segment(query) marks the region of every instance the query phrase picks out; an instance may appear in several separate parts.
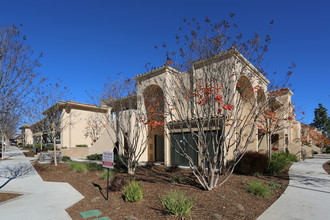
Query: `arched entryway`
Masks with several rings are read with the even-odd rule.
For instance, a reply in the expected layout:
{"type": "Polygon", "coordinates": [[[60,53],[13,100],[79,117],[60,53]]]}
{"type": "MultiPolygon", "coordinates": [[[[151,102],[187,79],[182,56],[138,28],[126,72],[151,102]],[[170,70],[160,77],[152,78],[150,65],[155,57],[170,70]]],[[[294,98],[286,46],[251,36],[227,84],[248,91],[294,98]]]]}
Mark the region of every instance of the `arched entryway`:
{"type": "Polygon", "coordinates": [[[163,128],[164,120],[164,98],[162,89],[157,85],[150,85],[144,90],[143,94],[144,98],[144,102],[147,113],[148,121],[148,161],[153,162],[159,162],[164,163],[164,126],[163,128]]]}
{"type": "Polygon", "coordinates": [[[254,119],[254,113],[256,110],[256,100],[255,93],[250,80],[246,75],[241,75],[237,83],[236,87],[238,94],[237,98],[238,98],[236,107],[240,118],[238,119],[242,121],[238,127],[239,131],[235,131],[240,134],[241,142],[240,140],[241,145],[239,148],[244,151],[244,147],[246,147],[247,142],[247,150],[258,151],[257,138],[255,134],[259,134],[256,128],[253,129],[253,124],[249,122],[254,119]]]}

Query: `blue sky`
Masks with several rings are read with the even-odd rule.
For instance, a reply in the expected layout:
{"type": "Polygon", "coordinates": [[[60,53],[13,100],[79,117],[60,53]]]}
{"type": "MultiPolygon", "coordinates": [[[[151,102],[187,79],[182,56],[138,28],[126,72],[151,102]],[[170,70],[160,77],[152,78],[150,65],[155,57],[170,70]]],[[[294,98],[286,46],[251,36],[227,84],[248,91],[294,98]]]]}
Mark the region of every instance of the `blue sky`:
{"type": "Polygon", "coordinates": [[[272,41],[269,51],[264,60],[264,68],[269,72],[285,73],[293,60],[297,66],[291,82],[294,90],[293,102],[306,112],[303,122],[310,123],[314,117],[314,110],[320,102],[330,111],[330,73],[329,69],[330,59],[330,1],[307,1],[301,0],[293,1],[289,0],[283,1],[241,1],[237,0],[233,1],[210,1],[206,0],[200,1],[171,0],[167,1],[148,0],[129,1],[73,0],[7,1],[1,0],[1,10],[0,19],[1,25],[23,24],[22,31],[27,37],[28,43],[36,53],[43,52],[41,74],[53,82],[60,78],[65,86],[69,87],[73,95],[72,101],[89,102],[85,89],[91,93],[101,88],[108,76],[115,77],[117,72],[121,72],[128,77],[145,72],[145,63],[150,62],[156,66],[161,66],[164,62],[164,54],[154,49],[154,45],[167,41],[169,46],[174,45],[175,35],[183,23],[183,19],[195,17],[202,21],[207,15],[212,21],[226,19],[231,12],[236,13],[235,20],[243,33],[250,34],[259,31],[270,31],[272,41]],[[275,21],[270,30],[268,23],[272,18],[275,21]]]}

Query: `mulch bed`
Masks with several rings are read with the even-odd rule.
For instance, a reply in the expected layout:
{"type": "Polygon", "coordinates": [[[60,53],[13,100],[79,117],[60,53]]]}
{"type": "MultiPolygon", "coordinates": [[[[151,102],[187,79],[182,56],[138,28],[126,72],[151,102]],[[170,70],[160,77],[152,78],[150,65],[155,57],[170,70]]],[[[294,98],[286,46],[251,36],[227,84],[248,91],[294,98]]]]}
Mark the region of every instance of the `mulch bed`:
{"type": "Polygon", "coordinates": [[[168,172],[168,169],[164,166],[155,166],[151,168],[139,167],[134,176],[122,173],[116,173],[115,176],[121,176],[130,179],[134,178],[143,183],[143,200],[136,203],[129,203],[124,201],[123,196],[123,192],[109,192],[109,200],[107,201],[102,197],[101,191],[106,197],[106,181],[100,178],[102,172],[88,172],[81,174],[70,170],[68,163],[61,163],[56,167],[52,164],[41,164],[35,163],[34,167],[40,175],[44,181],[67,182],[80,192],[85,198],[67,210],[72,219],[82,219],[80,212],[96,209],[100,210],[104,216],[108,216],[112,219],[124,219],[128,216],[133,216],[139,219],[175,219],[175,216],[166,214],[160,202],[159,196],[174,190],[179,190],[192,197],[196,197],[197,205],[192,209],[191,216],[192,219],[255,219],[280,197],[289,183],[288,168],[276,177],[274,176],[263,176],[259,177],[239,175],[233,174],[224,185],[212,191],[206,191],[199,188],[197,182],[189,170],[181,170],[175,173],[168,172]],[[272,191],[271,195],[267,197],[259,197],[246,192],[246,181],[259,180],[267,184],[272,180],[280,184],[284,184],[285,188],[272,191]],[[172,183],[173,176],[179,176],[183,178],[182,183],[172,183]],[[99,187],[102,189],[100,192],[99,187]]]}
{"type": "Polygon", "coordinates": [[[323,164],[323,168],[330,176],[330,160],[326,162],[323,164]]]}
{"type": "Polygon", "coordinates": [[[17,197],[22,195],[22,194],[6,193],[4,193],[0,192],[0,203],[6,201],[17,197]]]}
{"type": "Polygon", "coordinates": [[[30,152],[24,152],[22,153],[26,156],[24,157],[34,157],[34,155],[33,151],[28,151],[30,152]]]}

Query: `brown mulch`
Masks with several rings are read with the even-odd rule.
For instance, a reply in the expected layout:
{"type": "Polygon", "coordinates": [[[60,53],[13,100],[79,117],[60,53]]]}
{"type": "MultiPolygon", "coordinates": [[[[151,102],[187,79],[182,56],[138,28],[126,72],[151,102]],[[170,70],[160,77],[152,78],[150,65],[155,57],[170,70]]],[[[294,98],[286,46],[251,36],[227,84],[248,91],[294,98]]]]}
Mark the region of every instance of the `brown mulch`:
{"type": "Polygon", "coordinates": [[[123,196],[123,192],[109,192],[109,201],[105,200],[101,193],[106,197],[106,181],[100,178],[102,172],[88,172],[81,174],[70,170],[68,163],[61,163],[56,167],[52,164],[38,164],[36,162],[34,166],[44,181],[67,182],[80,192],[85,198],[67,210],[72,219],[82,219],[80,212],[98,209],[106,216],[112,219],[126,219],[124,218],[131,215],[139,219],[175,219],[175,216],[166,214],[160,202],[159,196],[174,190],[179,190],[192,197],[196,197],[197,205],[192,209],[191,216],[192,219],[220,219],[255,219],[280,197],[289,183],[288,168],[278,176],[263,176],[259,177],[239,175],[233,174],[224,185],[212,191],[206,191],[199,188],[197,182],[189,170],[181,170],[175,173],[167,172],[166,166],[155,166],[150,169],[143,167],[139,167],[135,176],[129,176],[128,174],[116,173],[116,176],[121,176],[129,179],[134,178],[143,183],[143,200],[136,203],[129,203],[124,201],[123,196]],[[259,197],[246,192],[246,181],[259,180],[267,184],[272,180],[280,184],[284,184],[285,188],[272,191],[271,195],[267,197],[259,197]],[[173,176],[179,176],[183,178],[182,183],[172,183],[173,176]],[[102,189],[100,192],[99,187],[102,189]]]}
{"type": "Polygon", "coordinates": [[[22,195],[22,194],[6,193],[4,193],[0,192],[0,203],[6,201],[17,197],[22,195]]]}
{"type": "Polygon", "coordinates": [[[30,152],[24,152],[22,153],[26,156],[24,157],[34,157],[34,155],[33,151],[28,151],[30,152]]]}
{"type": "Polygon", "coordinates": [[[323,168],[330,176],[330,160],[326,162],[323,164],[323,168]]]}

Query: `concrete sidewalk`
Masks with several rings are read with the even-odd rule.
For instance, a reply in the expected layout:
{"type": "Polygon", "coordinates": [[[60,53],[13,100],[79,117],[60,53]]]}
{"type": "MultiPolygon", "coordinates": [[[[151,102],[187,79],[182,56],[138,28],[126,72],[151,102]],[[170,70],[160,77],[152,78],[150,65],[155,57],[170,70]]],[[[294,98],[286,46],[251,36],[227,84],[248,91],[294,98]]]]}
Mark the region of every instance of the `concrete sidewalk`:
{"type": "Polygon", "coordinates": [[[261,220],[284,219],[291,219],[330,219],[330,211],[329,207],[330,201],[330,175],[325,172],[321,165],[330,159],[330,155],[322,154],[320,155],[315,155],[315,159],[308,159],[304,161],[295,163],[292,165],[289,171],[290,181],[288,187],[280,198],[257,219],[261,220]]]}
{"type": "Polygon", "coordinates": [[[84,198],[83,196],[68,183],[52,182],[44,182],[29,161],[19,149],[11,146],[5,154],[8,160],[0,161],[0,188],[1,186],[0,192],[18,193],[23,195],[14,199],[0,203],[0,207],[1,219],[22,219],[26,220],[51,219],[71,219],[65,210],[67,208],[84,198]]]}

